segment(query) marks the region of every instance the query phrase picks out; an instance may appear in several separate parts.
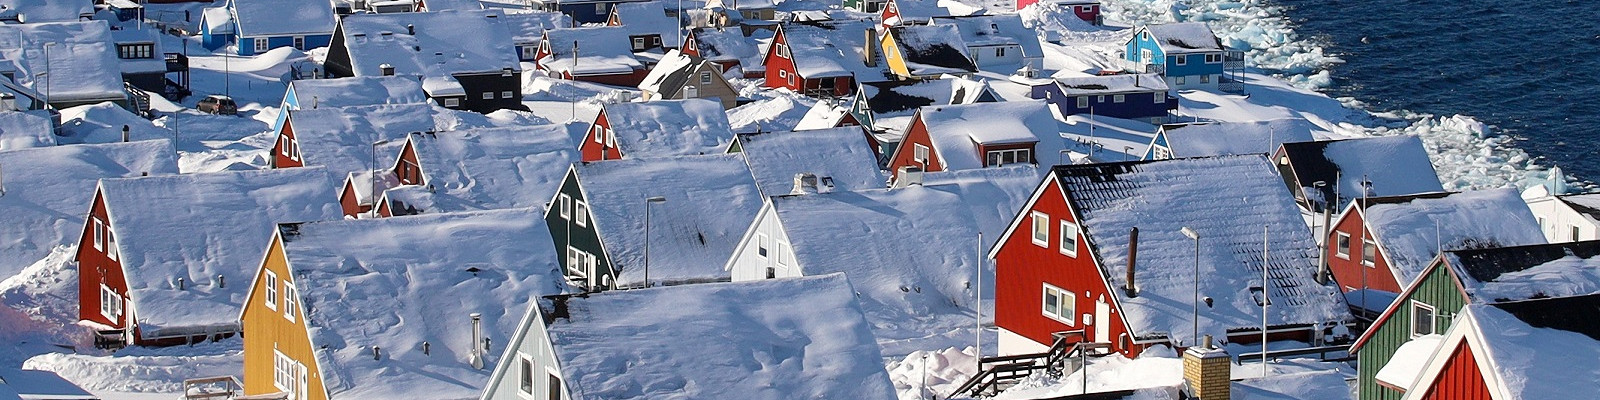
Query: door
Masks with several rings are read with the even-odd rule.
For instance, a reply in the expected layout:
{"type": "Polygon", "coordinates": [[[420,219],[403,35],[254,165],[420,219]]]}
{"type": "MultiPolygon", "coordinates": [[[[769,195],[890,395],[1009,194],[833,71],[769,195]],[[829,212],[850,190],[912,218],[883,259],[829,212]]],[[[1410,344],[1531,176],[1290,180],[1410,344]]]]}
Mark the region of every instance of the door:
{"type": "Polygon", "coordinates": [[[1110,306],[1105,301],[1104,296],[1096,301],[1094,326],[1095,334],[1093,339],[1095,342],[1110,343],[1110,331],[1111,323],[1110,306]]]}
{"type": "Polygon", "coordinates": [[[295,381],[296,383],[294,392],[291,398],[298,400],[304,400],[309,399],[308,392],[308,384],[306,374],[306,367],[301,363],[297,362],[295,368],[295,381]]]}
{"type": "Polygon", "coordinates": [[[295,49],[304,50],[306,49],[305,44],[305,38],[302,36],[297,36],[293,38],[293,45],[295,49]]]}

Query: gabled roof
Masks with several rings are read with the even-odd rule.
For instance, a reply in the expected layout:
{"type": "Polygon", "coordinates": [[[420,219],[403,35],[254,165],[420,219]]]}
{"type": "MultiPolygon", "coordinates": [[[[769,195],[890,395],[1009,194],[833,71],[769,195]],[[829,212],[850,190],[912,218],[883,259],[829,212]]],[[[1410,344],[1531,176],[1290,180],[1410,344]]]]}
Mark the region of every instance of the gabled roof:
{"type": "Polygon", "coordinates": [[[899,14],[882,22],[886,25],[900,25],[921,24],[929,22],[932,18],[952,15],[951,11],[939,5],[937,0],[894,0],[890,3],[899,14]]]}
{"type": "MultiPolygon", "coordinates": [[[[485,128],[410,135],[426,187],[413,188],[414,196],[405,196],[404,204],[429,212],[440,212],[527,207],[540,207],[553,196],[571,163],[578,160],[578,154],[571,142],[571,131],[584,129],[582,124],[571,123],[493,128],[485,128]]],[[[391,200],[400,199],[390,191],[391,200]]]]}
{"type": "Polygon", "coordinates": [[[704,7],[708,9],[717,8],[727,8],[746,11],[751,10],[775,9],[781,0],[707,0],[704,7]]]}
{"type": "Polygon", "coordinates": [[[721,74],[704,59],[696,56],[681,54],[677,48],[668,51],[638,86],[642,90],[655,93],[662,98],[670,99],[677,96],[693,76],[695,71],[699,70],[704,65],[706,71],[718,75],[712,79],[722,79],[721,74]]]}
{"type": "Polygon", "coordinates": [[[233,19],[237,24],[237,34],[241,37],[258,37],[315,34],[332,34],[338,22],[331,2],[323,0],[229,0],[228,4],[232,9],[233,19]]]}
{"type": "Polygon", "coordinates": [[[55,372],[44,370],[20,369],[8,369],[0,369],[0,380],[5,381],[0,386],[0,399],[6,399],[5,393],[9,391],[12,395],[11,399],[20,399],[25,395],[29,399],[84,399],[95,398],[95,396],[73,383],[63,378],[55,372]]]}
{"type": "Polygon", "coordinates": [[[569,27],[574,25],[571,17],[563,13],[553,12],[528,12],[512,13],[501,16],[506,24],[514,44],[537,44],[543,40],[543,35],[546,30],[569,27]]]}
{"type": "MultiPolygon", "coordinates": [[[[556,264],[558,257],[540,213],[532,208],[304,223],[281,234],[288,267],[292,271],[328,394],[338,398],[373,399],[409,398],[423,392],[434,398],[470,398],[479,394],[493,368],[475,369],[469,363],[473,338],[470,314],[477,313],[482,317],[483,336],[498,344],[513,334],[521,312],[531,305],[530,297],[562,293],[567,288],[556,264]],[[419,351],[424,342],[431,343],[431,357],[419,351]],[[382,360],[373,360],[371,345],[379,347],[382,360]]],[[[491,348],[491,354],[500,355],[499,348],[491,348]]]]}
{"type": "Polygon", "coordinates": [[[1058,86],[1064,95],[1070,96],[1128,94],[1166,92],[1169,88],[1164,79],[1156,74],[1119,74],[1116,75],[1056,77],[1053,83],[1058,86]]]}
{"type": "Polygon", "coordinates": [[[857,81],[866,82],[888,80],[887,62],[880,60],[876,68],[865,65],[867,40],[877,34],[869,32],[876,25],[870,21],[850,21],[817,24],[800,24],[792,23],[780,25],[780,29],[790,49],[796,72],[803,77],[809,79],[832,77],[854,76],[857,81]]]}
{"type": "Polygon", "coordinates": [[[480,73],[497,73],[505,69],[521,72],[506,23],[500,20],[501,12],[497,10],[477,10],[473,11],[446,11],[413,13],[353,14],[342,19],[345,46],[349,51],[354,74],[358,76],[382,76],[381,64],[393,65],[396,75],[418,75],[436,80],[457,74],[480,73]],[[408,35],[408,27],[416,33],[408,35]]]}
{"type": "Polygon", "coordinates": [[[230,9],[225,5],[217,7],[206,7],[201,12],[201,23],[205,28],[209,28],[211,33],[217,35],[234,33],[234,24],[232,24],[232,14],[230,9]]]}
{"type": "Polygon", "coordinates": [[[12,111],[0,111],[0,151],[37,147],[55,146],[57,142],[52,127],[52,122],[48,117],[28,112],[12,111]]]}
{"type": "Polygon", "coordinates": [[[761,205],[762,200],[750,172],[740,156],[733,154],[613,160],[577,164],[573,167],[588,203],[591,219],[609,258],[618,271],[617,286],[635,286],[643,283],[645,229],[643,215],[648,197],[658,196],[665,198],[666,202],[651,205],[650,274],[652,281],[698,280],[726,277],[722,265],[761,205]]]}
{"type": "Polygon", "coordinates": [[[628,73],[645,68],[643,63],[633,56],[628,36],[628,31],[621,27],[591,27],[552,29],[545,31],[547,38],[544,43],[552,53],[538,60],[541,67],[552,71],[567,72],[577,76],[628,73]],[[578,46],[576,66],[573,59],[574,44],[578,46]]]}
{"type": "Polygon", "coordinates": [[[705,99],[682,99],[611,104],[604,107],[603,112],[616,138],[617,145],[626,157],[635,158],[721,153],[732,140],[733,134],[726,113],[719,102],[705,99]]]}
{"type": "Polygon", "coordinates": [[[1025,26],[1019,14],[1001,14],[997,15],[980,15],[956,17],[934,17],[931,23],[952,25],[957,28],[964,43],[969,47],[1007,46],[1011,45],[1020,46],[1024,58],[1032,58],[1043,57],[1043,50],[1038,38],[1038,32],[1025,26]]]}
{"type": "Polygon", "coordinates": [[[849,127],[789,132],[767,132],[738,135],[740,152],[752,173],[762,194],[768,196],[785,195],[793,192],[795,174],[814,173],[820,179],[828,177],[834,191],[854,191],[885,187],[886,179],[878,166],[876,151],[866,139],[866,134],[861,127],[849,127]]]}
{"type": "MultiPolygon", "coordinates": [[[[1481,191],[1368,199],[1361,212],[1367,227],[1381,248],[1396,279],[1403,286],[1408,286],[1441,250],[1467,249],[1542,244],[1546,242],[1535,218],[1513,188],[1481,191]]],[[[1359,208],[1363,200],[1357,199],[1351,204],[1359,208]]]]}
{"type": "Polygon", "coordinates": [[[307,79],[290,81],[289,86],[300,104],[299,108],[308,109],[330,107],[341,107],[392,104],[404,104],[423,103],[428,100],[420,82],[413,77],[391,76],[361,76],[329,79],[307,79]]]}
{"type": "Polygon", "coordinates": [[[422,0],[421,2],[425,7],[427,12],[432,12],[452,10],[460,11],[479,10],[486,9],[482,1],[478,0],[422,0]]]}
{"type": "MultiPolygon", "coordinates": [[[[1465,307],[1447,335],[1448,340],[1465,341],[1484,368],[1472,368],[1484,374],[1495,397],[1511,400],[1561,398],[1569,398],[1578,393],[1590,393],[1600,389],[1600,328],[1590,316],[1600,313],[1600,296],[1555,298],[1487,305],[1472,304],[1465,307]]],[[[1421,378],[1423,382],[1431,383],[1441,372],[1450,353],[1436,353],[1421,378]]]]}
{"type": "Polygon", "coordinates": [[[746,71],[764,70],[763,60],[767,46],[769,46],[775,31],[766,29],[758,29],[752,32],[750,36],[746,36],[741,28],[737,27],[727,28],[694,28],[694,36],[697,42],[701,56],[711,61],[718,62],[733,60],[739,62],[740,68],[746,71]]]}
{"type": "Polygon", "coordinates": [[[895,399],[894,389],[882,364],[882,357],[845,276],[835,275],[749,282],[698,284],[622,291],[540,300],[540,315],[548,324],[547,332],[528,332],[535,335],[548,334],[571,399],[647,399],[681,397],[701,399],[895,399]]]}
{"type": "MultiPolygon", "coordinates": [[[[308,166],[324,166],[335,174],[373,169],[373,143],[387,141],[376,148],[378,154],[396,154],[409,132],[441,131],[451,127],[453,111],[422,102],[422,104],[399,104],[291,110],[289,116],[303,163],[308,166]]],[[[390,164],[386,156],[377,165],[390,164]]]]}
{"type": "Polygon", "coordinates": [[[101,180],[100,187],[120,256],[120,261],[143,337],[202,332],[209,329],[235,330],[239,321],[234,311],[241,307],[262,254],[262,244],[268,242],[277,223],[337,219],[341,217],[334,180],[323,167],[171,175],[101,180]],[[218,275],[232,285],[216,285],[218,275]],[[183,289],[177,288],[180,277],[186,282],[183,289]]]}
{"type": "Polygon", "coordinates": [[[1116,296],[1125,320],[1139,338],[1161,335],[1187,343],[1197,343],[1192,334],[1190,310],[1195,282],[1193,274],[1171,271],[1191,271],[1196,265],[1195,242],[1179,232],[1186,226],[1199,235],[1199,295],[1214,298],[1214,305],[1200,314],[1200,332],[1220,335],[1224,330],[1260,326],[1262,318],[1256,295],[1246,288],[1261,286],[1262,246],[1267,246],[1272,280],[1267,284],[1270,301],[1268,325],[1307,324],[1346,320],[1349,315],[1336,287],[1316,283],[1316,246],[1299,213],[1264,156],[1246,155],[1082,165],[1057,166],[1051,171],[1063,189],[1096,258],[1116,296]],[[1136,280],[1137,297],[1128,297],[1125,293],[1129,230],[1139,228],[1136,280]]]}
{"type": "Polygon", "coordinates": [[[931,106],[919,109],[919,117],[925,125],[933,145],[943,166],[950,170],[973,169],[982,167],[984,163],[978,151],[978,145],[988,145],[1036,143],[1034,151],[1036,158],[1047,160],[1055,155],[1064,145],[1057,124],[1046,103],[1036,100],[1008,102],[980,103],[965,105],[931,106]]]}
{"type": "Polygon", "coordinates": [[[1313,132],[1323,130],[1305,119],[1277,119],[1264,121],[1238,122],[1215,122],[1162,125],[1157,136],[1163,136],[1174,158],[1245,154],[1271,154],[1285,142],[1313,141],[1313,132]]]}
{"type": "Polygon", "coordinates": [[[795,126],[794,130],[799,131],[823,129],[828,129],[836,127],[847,118],[851,118],[851,110],[844,106],[836,104],[826,100],[818,100],[807,112],[795,126]]]}
{"type": "Polygon", "coordinates": [[[966,46],[959,31],[953,25],[908,25],[889,28],[890,33],[895,38],[894,42],[902,53],[906,68],[915,76],[925,76],[976,72],[977,68],[967,56],[966,46]]]}
{"type": "MultiPolygon", "coordinates": [[[[1369,182],[1368,196],[1395,196],[1444,191],[1420,139],[1416,136],[1402,135],[1326,141],[1284,143],[1282,149],[1297,182],[1293,183],[1306,195],[1315,198],[1313,204],[1333,197],[1336,185],[1339,197],[1333,204],[1347,204],[1353,199],[1362,197],[1363,179],[1369,182]],[[1327,182],[1320,193],[1312,187],[1317,181],[1327,182]]],[[[1281,165],[1284,160],[1277,160],[1281,165]]]]}
{"type": "Polygon", "coordinates": [[[1579,195],[1572,195],[1558,196],[1557,198],[1577,212],[1590,218],[1600,220],[1600,194],[1583,194],[1579,195]]]}
{"type": "Polygon", "coordinates": [[[649,1],[647,2],[627,2],[615,4],[612,8],[612,12],[616,14],[620,24],[629,35],[660,35],[667,47],[677,47],[678,43],[672,41],[677,40],[676,33],[680,22],[675,18],[668,16],[662,2],[649,1]]]}
{"type": "Polygon", "coordinates": [[[162,140],[122,143],[71,145],[0,151],[0,188],[4,193],[0,200],[0,257],[0,276],[12,277],[28,266],[44,258],[57,246],[77,244],[83,231],[84,218],[94,195],[97,182],[103,178],[130,177],[178,173],[177,156],[170,142],[162,140]]]}
{"type": "Polygon", "coordinates": [[[82,16],[95,14],[94,2],[87,0],[0,0],[0,16],[15,18],[22,15],[25,20],[25,24],[32,24],[48,22],[66,22],[79,21],[82,16]]]}
{"type": "Polygon", "coordinates": [[[921,80],[904,80],[861,83],[860,90],[875,118],[910,116],[920,107],[956,104],[967,104],[976,103],[988,89],[987,81],[977,81],[956,77],[943,79],[921,80]]]}
{"type": "Polygon", "coordinates": [[[1449,266],[1455,269],[1462,288],[1478,303],[1511,301],[1550,297],[1563,297],[1600,293],[1600,241],[1560,243],[1450,251],[1443,253],[1443,257],[1449,266]]]}
{"type": "Polygon", "coordinates": [[[1217,52],[1225,49],[1220,40],[1204,22],[1183,22],[1145,26],[1143,30],[1148,31],[1164,52],[1168,54],[1177,54],[1199,52],[1217,52]]]}
{"type": "Polygon", "coordinates": [[[72,101],[98,101],[121,100],[125,98],[120,65],[107,23],[99,20],[93,21],[11,24],[0,25],[0,62],[12,64],[16,81],[40,93],[49,92],[51,102],[72,101]],[[45,52],[45,43],[55,43],[45,52]],[[49,73],[41,77],[39,73],[49,73]]]}

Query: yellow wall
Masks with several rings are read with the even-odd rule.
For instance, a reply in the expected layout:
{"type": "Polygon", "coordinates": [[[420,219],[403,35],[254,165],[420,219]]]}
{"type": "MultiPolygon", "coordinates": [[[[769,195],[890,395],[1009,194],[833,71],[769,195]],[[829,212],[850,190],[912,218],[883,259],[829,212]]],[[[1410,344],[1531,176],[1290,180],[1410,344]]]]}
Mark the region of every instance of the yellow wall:
{"type": "Polygon", "coordinates": [[[880,40],[880,47],[882,50],[884,61],[891,71],[897,75],[908,78],[911,74],[905,63],[892,33],[888,34],[883,34],[880,40]]]}
{"type": "Polygon", "coordinates": [[[285,318],[283,300],[285,283],[294,283],[289,273],[281,240],[276,234],[271,241],[261,269],[275,272],[278,281],[276,302],[277,310],[266,308],[266,273],[258,271],[242,316],[244,335],[244,386],[246,394],[260,394],[280,392],[274,385],[274,348],[306,367],[308,393],[307,400],[326,400],[326,393],[305,326],[305,318],[299,298],[295,301],[294,322],[285,318]]]}

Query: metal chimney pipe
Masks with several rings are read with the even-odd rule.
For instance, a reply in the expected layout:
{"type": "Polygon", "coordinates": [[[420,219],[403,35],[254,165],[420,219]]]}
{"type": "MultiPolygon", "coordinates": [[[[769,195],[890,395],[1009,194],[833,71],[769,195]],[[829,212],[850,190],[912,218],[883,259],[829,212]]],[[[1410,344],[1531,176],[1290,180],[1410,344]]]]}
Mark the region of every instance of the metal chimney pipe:
{"type": "Polygon", "coordinates": [[[481,313],[469,313],[471,319],[472,341],[469,353],[469,363],[476,369],[482,369],[484,365],[482,354],[479,347],[482,342],[481,329],[481,313]]]}
{"type": "Polygon", "coordinates": [[[221,288],[225,288],[225,276],[224,276],[220,274],[217,277],[218,287],[221,288]]]}
{"type": "Polygon", "coordinates": [[[1137,297],[1137,288],[1135,279],[1138,236],[1139,231],[1137,227],[1133,227],[1130,231],[1129,240],[1128,261],[1126,275],[1126,285],[1125,289],[1128,297],[1137,297]]]}

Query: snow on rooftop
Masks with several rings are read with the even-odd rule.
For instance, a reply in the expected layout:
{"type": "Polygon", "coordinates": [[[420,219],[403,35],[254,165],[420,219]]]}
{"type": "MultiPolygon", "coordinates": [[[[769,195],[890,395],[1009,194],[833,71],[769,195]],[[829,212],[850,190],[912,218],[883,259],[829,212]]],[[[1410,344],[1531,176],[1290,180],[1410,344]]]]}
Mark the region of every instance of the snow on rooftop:
{"type": "Polygon", "coordinates": [[[0,206],[0,259],[0,276],[10,277],[49,254],[52,248],[63,245],[75,245],[83,231],[83,216],[89,210],[97,182],[102,178],[129,177],[178,173],[177,156],[170,142],[162,140],[123,143],[45,147],[0,151],[0,206]]]}
{"type": "Polygon", "coordinates": [[[733,139],[733,134],[725,112],[720,102],[706,99],[682,99],[610,104],[603,111],[617,145],[626,157],[655,157],[721,153],[733,139]]]}
{"type": "Polygon", "coordinates": [[[457,74],[496,73],[508,68],[517,72],[521,71],[506,23],[499,19],[502,13],[498,10],[473,10],[412,13],[353,14],[342,19],[345,44],[349,50],[352,66],[357,76],[382,76],[382,64],[392,65],[396,75],[421,75],[425,77],[444,78],[457,74]]]}
{"type": "MultiPolygon", "coordinates": [[[[297,234],[285,234],[284,251],[306,311],[312,341],[330,394],[338,398],[369,399],[409,398],[425,392],[431,398],[476,398],[493,368],[475,369],[469,363],[469,344],[473,342],[469,313],[481,313],[484,336],[494,343],[506,343],[515,331],[518,319],[534,297],[562,293],[566,287],[555,263],[558,257],[539,211],[530,208],[369,219],[332,221],[300,224],[297,234]],[[383,360],[374,360],[369,346],[379,346],[383,360]],[[422,342],[431,343],[431,355],[422,354],[422,342]]],[[[497,348],[491,348],[489,358],[502,354],[497,348]]]]}
{"type": "Polygon", "coordinates": [[[1469,296],[1480,301],[1508,301],[1552,297],[1564,297],[1600,293],[1600,242],[1587,241],[1445,252],[1443,257],[1456,269],[1460,284],[1469,296]]]}
{"type": "Polygon", "coordinates": [[[0,24],[0,58],[15,64],[16,80],[41,93],[47,93],[52,102],[70,101],[122,100],[124,96],[121,69],[108,26],[104,21],[0,24]],[[55,43],[46,49],[46,43],[55,43]]]}
{"type": "Polygon", "coordinates": [[[789,47],[796,72],[805,79],[852,76],[859,82],[886,81],[888,62],[879,62],[877,67],[870,67],[865,64],[868,39],[876,34],[870,32],[876,24],[870,21],[849,21],[817,25],[787,24],[781,26],[784,38],[789,47]]]}
{"type": "Polygon", "coordinates": [[[1116,75],[1090,76],[1066,76],[1054,78],[1055,82],[1066,96],[1106,95],[1111,94],[1166,92],[1170,88],[1162,77],[1157,74],[1118,74],[1116,75]]]}
{"type": "Polygon", "coordinates": [[[53,122],[47,117],[28,112],[14,111],[2,111],[0,115],[0,151],[37,147],[55,146],[57,142],[51,126],[53,122]]]}
{"type": "Polygon", "coordinates": [[[1170,55],[1195,52],[1215,52],[1225,50],[1221,42],[1209,27],[1203,22],[1183,22],[1154,25],[1150,25],[1145,27],[1154,38],[1163,51],[1170,55]]]}
{"type": "Polygon", "coordinates": [[[872,82],[862,84],[860,88],[862,92],[861,96],[866,98],[874,119],[909,116],[919,108],[924,106],[974,103],[982,91],[987,90],[987,83],[958,77],[949,77],[942,79],[872,82]]]}
{"type": "Polygon", "coordinates": [[[1314,132],[1322,132],[1322,129],[1304,119],[1277,119],[1277,120],[1243,122],[1218,122],[1163,126],[1168,146],[1171,150],[1173,157],[1194,157],[1245,154],[1272,154],[1285,142],[1314,141],[1314,132]]]}
{"type": "Polygon", "coordinates": [[[910,25],[894,27],[890,30],[895,37],[895,42],[903,54],[904,61],[912,74],[923,76],[942,74],[970,73],[978,70],[966,54],[967,49],[960,33],[954,25],[910,25]]]}
{"type": "Polygon", "coordinates": [[[1559,199],[1572,207],[1575,211],[1588,216],[1593,219],[1600,219],[1600,194],[1584,194],[1580,195],[1575,195],[1559,196],[1559,199]]]}
{"type": "Polygon", "coordinates": [[[331,2],[324,0],[230,0],[226,3],[232,8],[232,15],[237,23],[237,35],[243,38],[316,34],[332,34],[338,21],[331,2]]]}
{"type": "Polygon", "coordinates": [[[1401,345],[1389,360],[1375,375],[1376,380],[1397,387],[1409,390],[1416,389],[1414,385],[1435,352],[1439,349],[1444,337],[1438,334],[1430,334],[1413,338],[1401,345]]]}
{"type": "Polygon", "coordinates": [[[288,84],[299,104],[298,108],[307,109],[388,104],[409,104],[426,102],[427,98],[416,78],[395,76],[363,76],[343,78],[294,80],[288,84]]]}
{"type": "Polygon", "coordinates": [[[655,93],[659,96],[670,98],[677,93],[686,81],[688,74],[705,61],[701,58],[680,53],[678,49],[671,49],[662,58],[650,71],[637,87],[641,90],[655,93]],[[663,85],[667,85],[665,89],[671,92],[663,92],[663,85]]]}
{"type": "Polygon", "coordinates": [[[548,333],[572,399],[644,399],[667,398],[728,399],[895,399],[895,395],[872,335],[857,303],[850,282],[840,274],[750,282],[699,284],[610,292],[564,299],[566,315],[553,314],[557,300],[541,299],[541,314],[548,322],[548,333]]]}
{"type": "Polygon", "coordinates": [[[1271,278],[1269,320],[1271,325],[1315,323],[1345,320],[1349,315],[1336,287],[1317,284],[1313,277],[1317,268],[1315,244],[1286,188],[1264,156],[1247,155],[1056,167],[1055,171],[1081,217],[1080,223],[1118,297],[1126,321],[1140,337],[1163,335],[1184,343],[1197,343],[1192,334],[1190,309],[1195,281],[1191,271],[1195,266],[1195,243],[1179,231],[1187,226],[1201,237],[1199,295],[1214,298],[1214,306],[1202,310],[1199,333],[1219,335],[1228,329],[1259,326],[1263,320],[1256,296],[1244,288],[1261,286],[1263,234],[1268,234],[1271,278]],[[1137,298],[1125,296],[1129,231],[1136,226],[1140,229],[1136,273],[1137,298]]]}
{"type": "Polygon", "coordinates": [[[679,21],[675,18],[668,16],[665,10],[663,2],[649,1],[645,2],[624,2],[613,5],[611,10],[616,14],[621,25],[630,36],[659,35],[667,47],[677,47],[679,42],[678,36],[679,21]]]}
{"type": "Polygon", "coordinates": [[[930,106],[919,109],[920,117],[926,128],[943,167],[953,170],[982,168],[985,161],[979,158],[978,145],[990,145],[1036,143],[1034,150],[1037,159],[1055,155],[1063,145],[1056,122],[1047,105],[1043,101],[1031,100],[1010,102],[980,103],[964,105],[930,106]]]}
{"type": "Polygon", "coordinates": [[[622,287],[643,283],[645,228],[643,218],[647,198],[657,196],[665,198],[665,202],[652,205],[650,275],[653,281],[719,278],[727,277],[722,266],[761,206],[762,200],[749,170],[740,156],[735,154],[611,160],[576,164],[574,168],[587,201],[593,224],[606,248],[607,255],[618,270],[617,284],[622,287]]]}
{"type": "Polygon", "coordinates": [[[103,179],[100,185],[132,302],[137,306],[137,321],[145,338],[193,332],[186,329],[236,329],[238,322],[236,311],[241,307],[263,250],[277,223],[337,219],[341,215],[335,191],[338,187],[324,168],[282,169],[103,179]],[[219,274],[234,284],[221,287],[215,283],[219,274]],[[180,277],[186,282],[183,289],[177,288],[180,277]]]}
{"type": "Polygon", "coordinates": [[[801,118],[793,129],[797,131],[824,129],[829,129],[839,126],[840,122],[851,115],[848,108],[832,103],[831,101],[823,100],[815,103],[801,118]]]}
{"type": "MultiPolygon", "coordinates": [[[[486,8],[482,2],[478,0],[425,0],[420,3],[423,3],[427,12],[431,12],[451,10],[462,11],[477,10],[481,10],[486,8]]],[[[410,4],[410,1],[404,1],[405,4],[410,4]]]]}
{"type": "MultiPolygon", "coordinates": [[[[1469,304],[1460,312],[1475,319],[1488,354],[1476,354],[1481,359],[1486,358],[1494,374],[1486,378],[1493,379],[1496,374],[1502,388],[1511,395],[1511,399],[1540,399],[1571,398],[1575,394],[1600,392],[1600,342],[1591,335],[1574,331],[1538,326],[1522,319],[1506,310],[1504,305],[1469,304]]],[[[1592,307],[1588,309],[1573,309],[1563,310],[1590,316],[1595,311],[1592,307]]],[[[1472,329],[1466,324],[1453,324],[1452,329],[1472,329]]]]}
{"type": "MultiPolygon", "coordinates": [[[[399,104],[291,110],[289,116],[302,161],[306,166],[324,166],[333,173],[337,174],[374,169],[373,143],[383,141],[375,150],[380,156],[397,154],[407,135],[412,132],[443,131],[454,127],[449,125],[450,114],[462,111],[449,110],[425,103],[415,104],[399,104]]],[[[387,166],[391,156],[382,156],[377,161],[379,166],[387,166]]]]}
{"type": "Polygon", "coordinates": [[[510,13],[501,16],[507,27],[515,44],[537,45],[543,41],[544,32],[551,29],[574,26],[571,18],[563,13],[550,11],[552,12],[532,12],[510,13]]]}
{"type": "Polygon", "coordinates": [[[410,140],[415,147],[422,178],[428,188],[425,201],[438,207],[417,203],[416,197],[406,204],[431,212],[439,212],[528,207],[541,207],[553,197],[571,163],[578,160],[578,154],[570,139],[573,131],[582,131],[586,126],[577,123],[475,129],[410,135],[410,140]]]}
{"type": "Polygon", "coordinates": [[[1017,46],[1021,48],[1023,57],[1028,58],[1043,57],[1043,50],[1038,39],[1038,32],[1024,25],[1021,17],[1016,14],[1001,14],[997,15],[980,15],[957,17],[936,17],[931,21],[935,24],[947,24],[955,26],[959,31],[963,42],[969,47],[1017,46]]]}
{"type": "Polygon", "coordinates": [[[952,11],[941,6],[940,1],[934,0],[893,0],[893,5],[898,14],[883,21],[884,25],[901,25],[926,23],[934,17],[952,16],[952,11]]]}
{"type": "Polygon", "coordinates": [[[1420,137],[1407,135],[1326,141],[1285,143],[1283,149],[1288,157],[1296,179],[1304,192],[1315,193],[1311,188],[1316,181],[1328,182],[1324,189],[1323,198],[1331,198],[1336,188],[1339,195],[1336,204],[1342,206],[1362,196],[1363,181],[1369,183],[1366,196],[1395,196],[1444,191],[1420,137]]]}
{"type": "Polygon", "coordinates": [[[218,7],[210,7],[204,8],[201,12],[201,18],[206,27],[214,34],[235,34],[233,21],[231,10],[223,5],[218,7]]]}
{"type": "Polygon", "coordinates": [[[1467,249],[1542,244],[1546,241],[1533,214],[1514,189],[1498,189],[1445,194],[1441,196],[1425,196],[1404,200],[1389,201],[1382,199],[1367,205],[1363,213],[1368,228],[1376,239],[1390,268],[1402,287],[1409,286],[1441,250],[1467,249]]]}
{"type": "Polygon", "coordinates": [[[371,195],[375,189],[380,194],[401,185],[400,181],[391,168],[381,170],[359,171],[347,173],[346,181],[354,192],[356,204],[361,205],[370,205],[374,203],[371,195]]]}
{"type": "Polygon", "coordinates": [[[24,15],[28,24],[35,24],[45,22],[64,22],[79,21],[82,15],[95,13],[94,3],[87,0],[0,0],[0,8],[8,14],[24,15]]]}
{"type": "Polygon", "coordinates": [[[740,153],[748,165],[761,192],[766,196],[785,195],[793,192],[795,175],[803,173],[815,174],[818,179],[829,178],[833,191],[853,191],[885,187],[886,179],[877,164],[877,152],[866,139],[866,134],[860,126],[817,130],[744,134],[738,137],[740,153]]]}
{"type": "Polygon", "coordinates": [[[696,28],[694,35],[698,43],[701,56],[712,61],[726,61],[731,60],[738,61],[740,68],[746,71],[764,71],[765,48],[769,45],[774,34],[771,30],[757,30],[747,37],[738,26],[729,28],[696,28]]]}
{"type": "Polygon", "coordinates": [[[618,74],[628,73],[646,68],[632,53],[627,31],[624,27],[606,26],[595,27],[551,29],[544,32],[548,37],[546,44],[551,53],[538,61],[541,67],[553,71],[570,73],[575,76],[618,74]],[[575,44],[576,48],[577,60],[573,59],[575,44]]]}
{"type": "Polygon", "coordinates": [[[0,379],[5,382],[0,384],[0,388],[7,388],[15,393],[30,399],[77,399],[94,398],[94,396],[71,382],[51,371],[26,369],[0,369],[0,379]]]}

